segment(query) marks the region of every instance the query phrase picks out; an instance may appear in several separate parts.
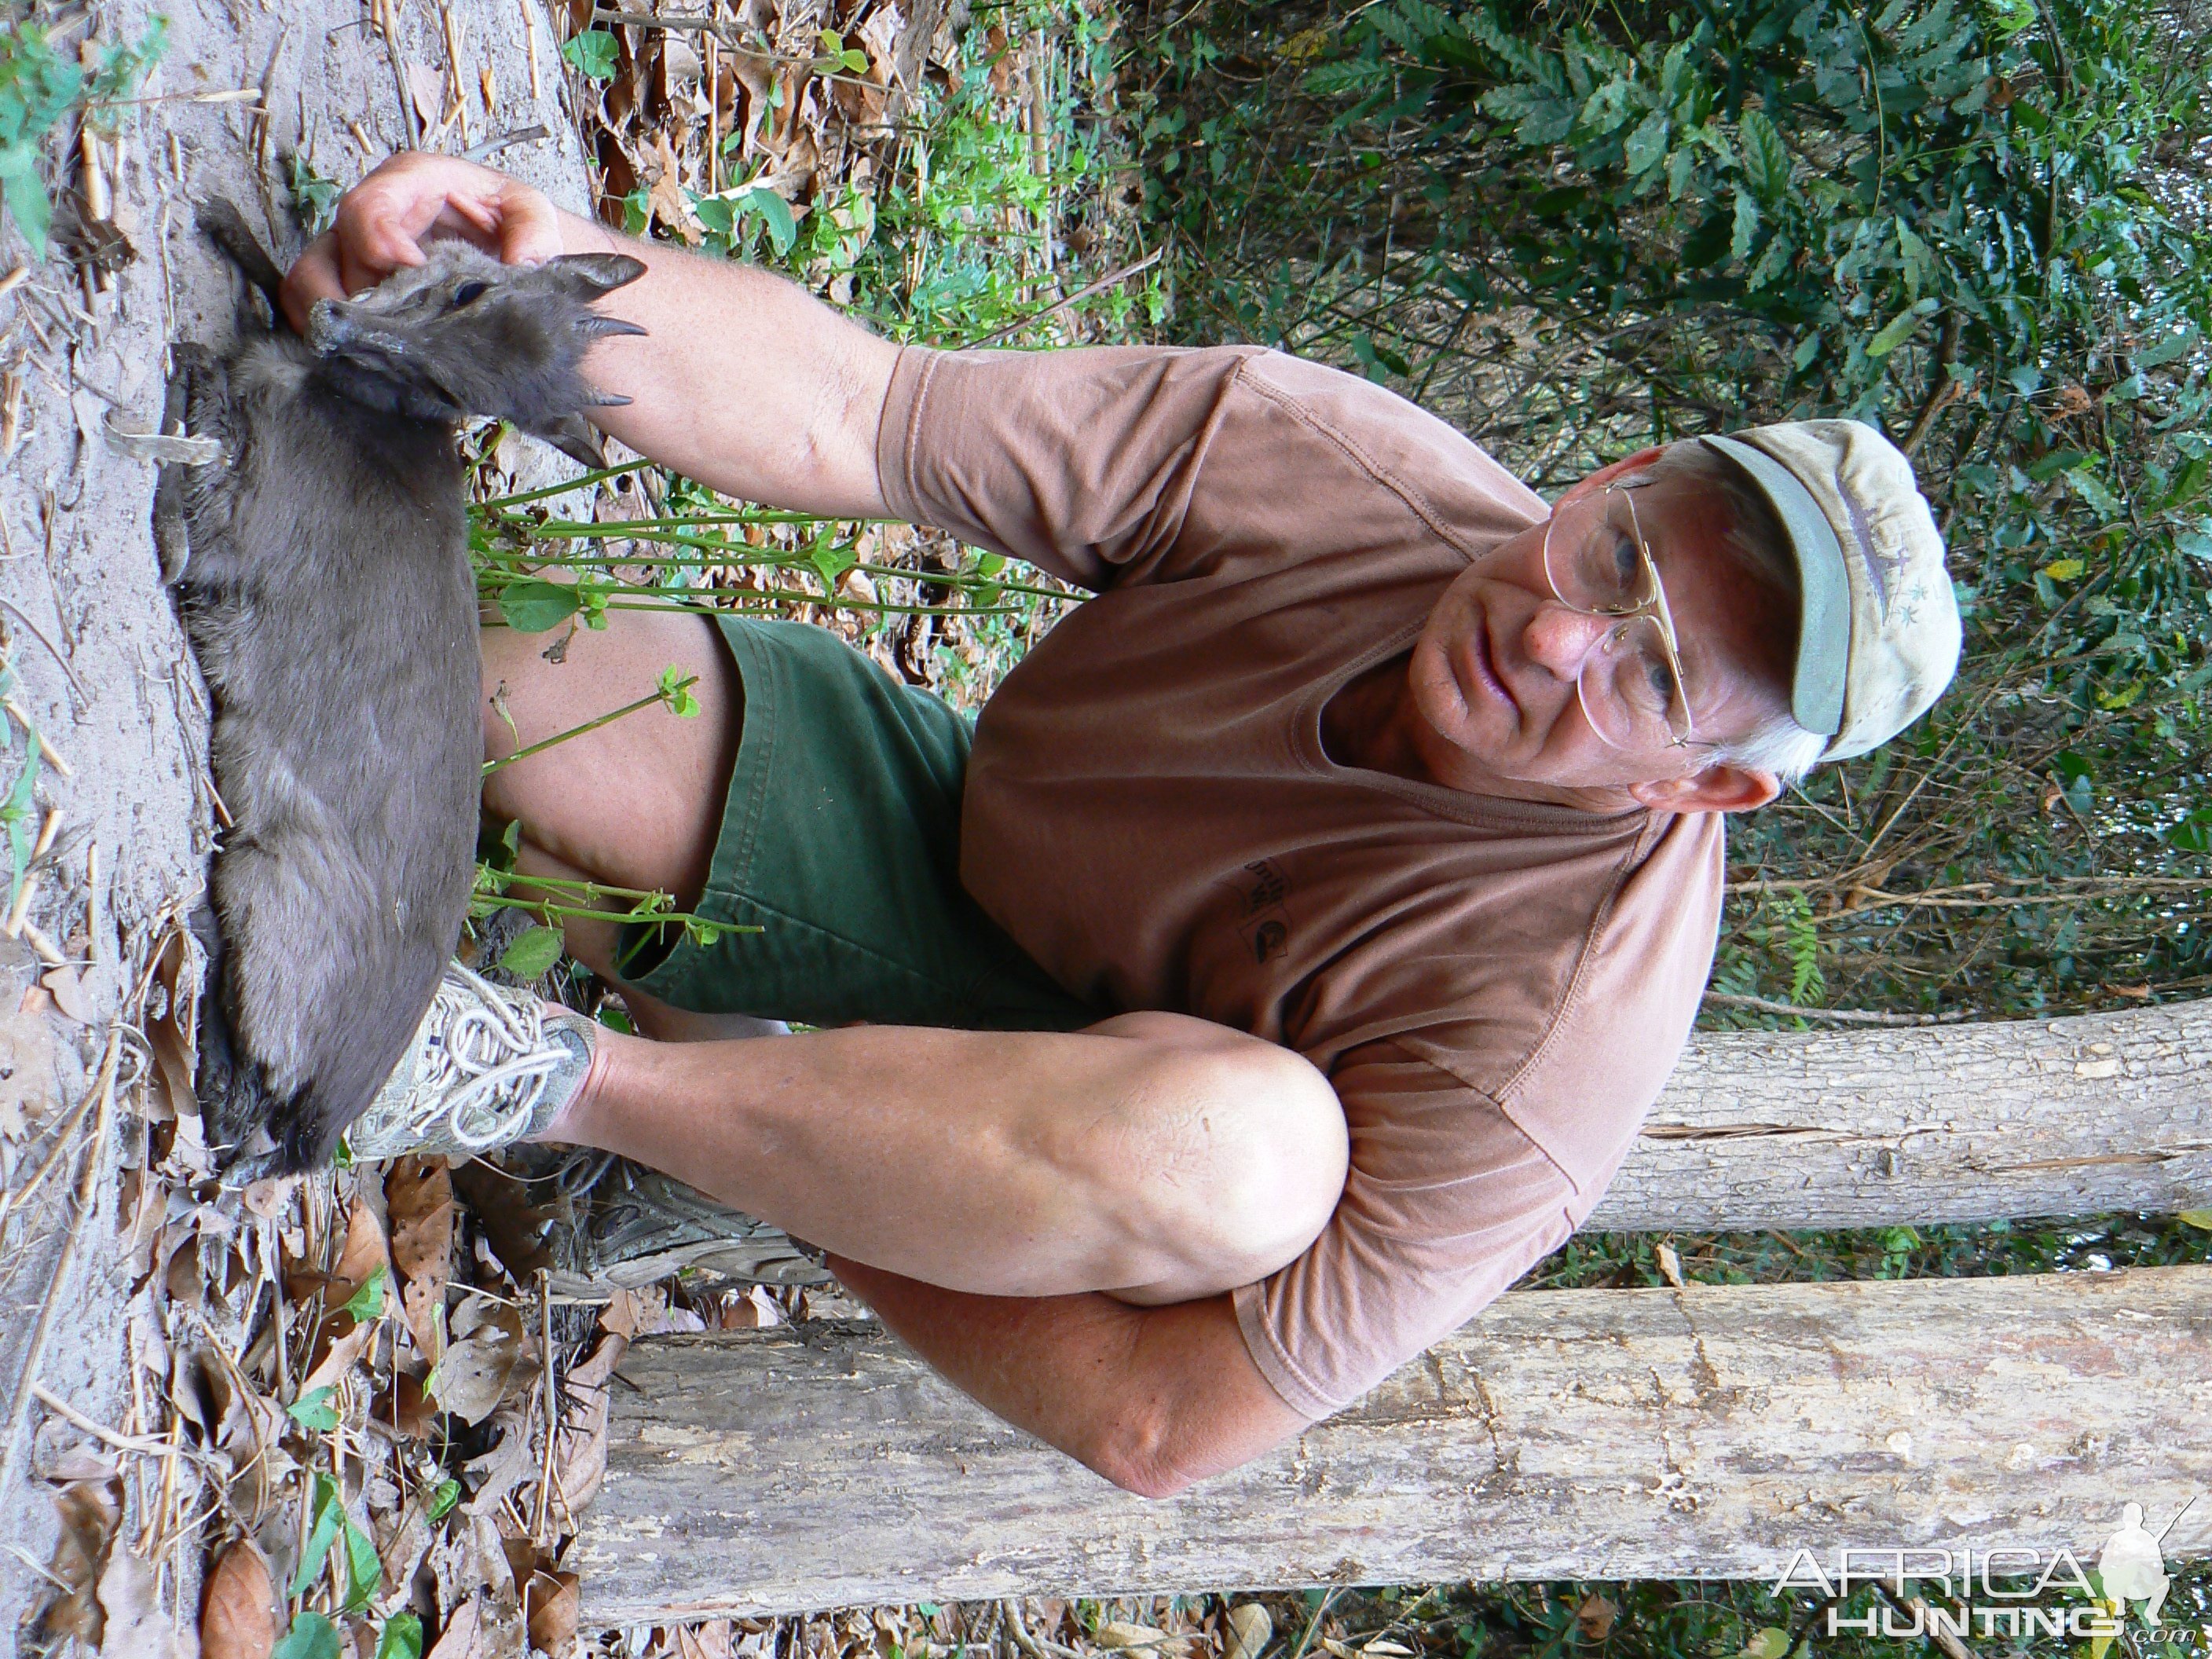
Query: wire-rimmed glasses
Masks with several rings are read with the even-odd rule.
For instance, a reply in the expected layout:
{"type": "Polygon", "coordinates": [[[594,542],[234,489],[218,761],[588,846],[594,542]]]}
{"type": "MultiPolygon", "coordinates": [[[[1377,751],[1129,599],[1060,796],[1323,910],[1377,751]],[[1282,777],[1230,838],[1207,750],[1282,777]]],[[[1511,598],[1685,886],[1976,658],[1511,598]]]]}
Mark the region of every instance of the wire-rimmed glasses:
{"type": "Polygon", "coordinates": [[[1616,484],[1569,502],[1555,511],[1546,528],[1543,550],[1546,578],[1559,601],[1577,613],[1609,618],[1614,624],[1585,656],[1577,675],[1577,694],[1592,729],[1607,743],[1623,748],[1688,744],[1696,734],[1685,690],[1679,645],[1663,586],[1638,519],[1631,487],[1616,484]]]}

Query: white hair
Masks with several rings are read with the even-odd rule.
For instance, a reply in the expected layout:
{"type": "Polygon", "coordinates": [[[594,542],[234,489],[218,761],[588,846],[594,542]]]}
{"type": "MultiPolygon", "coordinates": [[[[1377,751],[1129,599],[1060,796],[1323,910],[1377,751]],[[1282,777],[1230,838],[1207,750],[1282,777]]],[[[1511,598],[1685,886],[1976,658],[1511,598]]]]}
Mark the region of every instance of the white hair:
{"type": "MultiPolygon", "coordinates": [[[[1785,531],[1772,507],[1732,462],[1693,438],[1672,442],[1639,472],[1645,480],[1685,477],[1722,501],[1729,523],[1726,544],[1749,577],[1789,599],[1794,614],[1802,597],[1802,580],[1785,531]]],[[[1785,787],[1801,781],[1822,758],[1829,739],[1802,726],[1786,711],[1767,716],[1749,735],[1717,748],[1717,761],[1772,773],[1785,787]]]]}

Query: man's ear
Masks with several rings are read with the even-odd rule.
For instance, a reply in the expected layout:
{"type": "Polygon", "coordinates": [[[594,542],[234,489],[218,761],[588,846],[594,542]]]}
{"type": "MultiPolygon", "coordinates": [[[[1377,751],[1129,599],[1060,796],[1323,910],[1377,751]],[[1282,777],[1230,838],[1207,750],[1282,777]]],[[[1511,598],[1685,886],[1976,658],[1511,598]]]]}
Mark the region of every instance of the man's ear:
{"type": "Polygon", "coordinates": [[[1778,797],[1782,788],[1776,774],[1763,769],[1719,762],[1696,773],[1682,777],[1631,784],[1628,792],[1648,810],[1676,813],[1746,811],[1764,805],[1778,797]]]}

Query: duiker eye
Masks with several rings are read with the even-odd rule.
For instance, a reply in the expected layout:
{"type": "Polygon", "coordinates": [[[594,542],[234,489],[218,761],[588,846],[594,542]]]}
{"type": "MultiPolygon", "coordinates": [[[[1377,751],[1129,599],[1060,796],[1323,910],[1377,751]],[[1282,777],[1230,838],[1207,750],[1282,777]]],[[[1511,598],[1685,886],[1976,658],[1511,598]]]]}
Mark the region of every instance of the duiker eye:
{"type": "Polygon", "coordinates": [[[463,283],[453,292],[453,308],[459,308],[471,304],[489,290],[489,284],[481,280],[471,280],[463,283]]]}

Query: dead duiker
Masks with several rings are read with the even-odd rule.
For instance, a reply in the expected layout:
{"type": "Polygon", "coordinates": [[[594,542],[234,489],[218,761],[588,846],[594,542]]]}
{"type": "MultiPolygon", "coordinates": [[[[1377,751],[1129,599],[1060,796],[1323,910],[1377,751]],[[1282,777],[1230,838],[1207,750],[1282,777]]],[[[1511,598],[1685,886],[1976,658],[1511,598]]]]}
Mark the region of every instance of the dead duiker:
{"type": "Polygon", "coordinates": [[[643,272],[636,259],[594,253],[512,269],[463,244],[436,245],[427,262],[347,302],[318,302],[304,341],[272,319],[277,271],[232,205],[204,204],[200,223],[272,303],[271,322],[243,307],[236,341],[225,354],[178,346],[167,427],[221,440],[224,459],[203,467],[166,466],[156,495],[156,542],[216,706],[210,761],[229,820],[211,874],[211,995],[204,1020],[200,1085],[210,1139],[240,1166],[290,1173],[324,1160],[404,1052],[458,940],[470,895],[481,764],[477,594],[469,563],[457,424],[466,415],[501,416],[584,459],[597,453],[579,410],[611,402],[582,379],[581,359],[597,335],[643,331],[593,313],[592,301],[643,272]]]}

